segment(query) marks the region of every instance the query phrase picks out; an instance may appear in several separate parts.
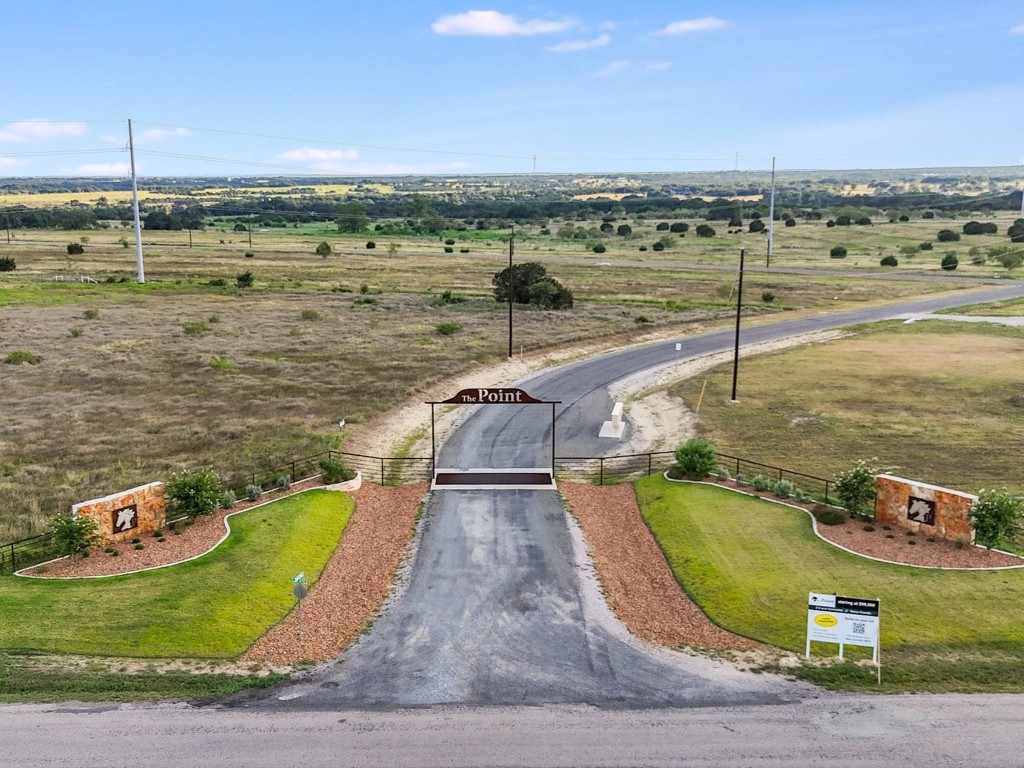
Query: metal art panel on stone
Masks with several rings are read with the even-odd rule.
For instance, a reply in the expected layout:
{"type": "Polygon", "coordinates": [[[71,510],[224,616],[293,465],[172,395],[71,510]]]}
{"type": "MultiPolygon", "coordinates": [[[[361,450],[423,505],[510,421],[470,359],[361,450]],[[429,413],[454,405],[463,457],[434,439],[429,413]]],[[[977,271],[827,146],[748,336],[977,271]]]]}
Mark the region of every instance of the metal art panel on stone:
{"type": "Polygon", "coordinates": [[[161,529],[165,524],[165,509],[164,486],[163,482],[155,482],[125,491],[74,505],[72,511],[73,516],[90,517],[95,521],[103,545],[126,540],[161,529]]]}
{"type": "Polygon", "coordinates": [[[978,497],[974,495],[890,475],[877,475],[876,480],[876,494],[875,517],[878,522],[952,541],[974,542],[974,532],[968,512],[978,497]]]}

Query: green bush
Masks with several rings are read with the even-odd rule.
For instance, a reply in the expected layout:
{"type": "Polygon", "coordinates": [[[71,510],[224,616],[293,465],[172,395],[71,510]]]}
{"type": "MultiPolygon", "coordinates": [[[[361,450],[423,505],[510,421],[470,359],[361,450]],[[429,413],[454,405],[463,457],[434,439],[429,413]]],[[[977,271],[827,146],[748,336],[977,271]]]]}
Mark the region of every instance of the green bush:
{"type": "Polygon", "coordinates": [[[66,248],[68,255],[80,255],[84,253],[84,248],[82,244],[76,243],[69,243],[66,248]]]}
{"type": "Polygon", "coordinates": [[[233,509],[237,502],[237,497],[233,490],[228,489],[224,492],[220,501],[220,507],[223,509],[233,509]]]}
{"type": "Polygon", "coordinates": [[[241,289],[253,287],[254,281],[254,274],[250,271],[246,271],[238,274],[236,277],[236,286],[241,289]]]}
{"type": "Polygon", "coordinates": [[[971,519],[977,542],[990,549],[1008,537],[1020,523],[1024,513],[1024,497],[1013,496],[1004,489],[999,491],[995,490],[983,490],[979,492],[979,498],[972,506],[968,513],[971,519]]]}
{"type": "Polygon", "coordinates": [[[0,272],[10,272],[16,270],[16,263],[14,259],[9,257],[0,257],[0,272]]]}
{"type": "Polygon", "coordinates": [[[291,477],[288,475],[280,475],[275,481],[275,488],[279,490],[289,490],[291,486],[291,477]]]}
{"type": "Polygon", "coordinates": [[[812,514],[819,523],[830,526],[839,525],[845,521],[846,517],[841,510],[825,505],[819,504],[814,507],[812,514]]]}
{"type": "Polygon", "coordinates": [[[934,245],[928,241],[925,242],[921,242],[919,246],[919,250],[923,251],[932,250],[934,245]]]}
{"type": "Polygon", "coordinates": [[[433,306],[451,305],[463,303],[466,301],[465,297],[457,294],[450,290],[445,290],[440,295],[435,297],[431,302],[433,306]]]}
{"type": "Polygon", "coordinates": [[[371,240],[366,243],[365,248],[368,249],[375,249],[376,247],[376,242],[371,240]]]}
{"type": "Polygon", "coordinates": [[[773,292],[765,290],[767,291],[762,292],[761,298],[764,303],[773,303],[776,297],[773,292]]]}
{"type": "Polygon", "coordinates": [[[941,268],[944,270],[951,271],[956,269],[959,262],[957,256],[953,253],[946,253],[941,260],[941,268]]]}
{"type": "Polygon", "coordinates": [[[199,336],[209,331],[209,324],[205,321],[197,321],[193,322],[188,322],[183,324],[183,331],[185,335],[192,336],[199,336]]]}
{"type": "Polygon", "coordinates": [[[25,364],[36,365],[41,361],[41,357],[33,352],[26,350],[13,350],[4,357],[4,363],[15,365],[25,364]]]}
{"type": "Polygon", "coordinates": [[[790,480],[780,479],[773,484],[772,491],[776,496],[783,499],[790,498],[793,494],[795,490],[795,486],[790,480]]]}
{"type": "Polygon", "coordinates": [[[867,460],[860,460],[854,467],[847,471],[837,474],[835,478],[835,493],[841,504],[851,516],[869,517],[873,512],[873,505],[875,497],[875,477],[879,471],[867,460]]]}
{"type": "Polygon", "coordinates": [[[331,255],[333,251],[331,246],[328,242],[324,241],[317,245],[315,250],[315,254],[325,258],[331,255]]]}
{"type": "Polygon", "coordinates": [[[331,459],[324,459],[319,462],[322,482],[326,485],[330,485],[354,479],[357,473],[337,460],[331,459]]]}
{"type": "Polygon", "coordinates": [[[263,492],[261,486],[254,484],[248,484],[245,489],[245,494],[247,499],[254,502],[259,500],[263,492]]]}
{"type": "Polygon", "coordinates": [[[645,314],[640,314],[636,316],[636,317],[634,322],[639,325],[652,324],[653,320],[649,316],[645,314]]]}
{"type": "Polygon", "coordinates": [[[235,370],[237,364],[231,358],[220,356],[214,356],[208,361],[208,365],[211,369],[222,372],[227,372],[235,370]]]}
{"type": "Polygon", "coordinates": [[[702,479],[716,471],[718,467],[718,457],[713,442],[703,437],[694,437],[677,447],[675,452],[676,470],[684,477],[695,479],[702,479]]]}
{"type": "Polygon", "coordinates": [[[830,249],[830,258],[837,259],[845,258],[848,253],[847,248],[841,245],[837,245],[830,249]]]}
{"type": "Polygon", "coordinates": [[[943,229],[938,232],[937,239],[940,242],[953,242],[961,240],[960,234],[948,229],[943,229]]]}
{"type": "Polygon", "coordinates": [[[898,260],[895,256],[891,255],[887,255],[880,260],[880,266],[889,266],[894,267],[898,266],[898,260]]]}
{"type": "Polygon", "coordinates": [[[172,476],[165,486],[168,513],[172,516],[185,515],[192,519],[209,514],[216,508],[223,495],[223,491],[220,479],[212,469],[204,469],[199,471],[178,473],[172,476]]]}
{"type": "Polygon", "coordinates": [[[301,310],[300,316],[302,320],[311,321],[316,321],[321,319],[321,315],[318,311],[309,309],[301,310]]]}
{"type": "Polygon", "coordinates": [[[593,252],[599,254],[606,252],[606,247],[602,244],[597,244],[592,247],[593,252]]]}
{"type": "Polygon", "coordinates": [[[435,326],[435,330],[438,335],[447,336],[452,335],[463,329],[463,327],[460,323],[448,321],[449,322],[440,322],[435,326]]]}
{"type": "Polygon", "coordinates": [[[756,474],[750,481],[752,487],[755,491],[764,492],[771,490],[772,486],[772,482],[767,478],[760,474],[756,474]]]}
{"type": "Polygon", "coordinates": [[[88,556],[89,549],[99,544],[98,524],[90,517],[84,517],[68,515],[59,515],[51,520],[50,529],[56,550],[60,555],[76,557],[88,556]]]}

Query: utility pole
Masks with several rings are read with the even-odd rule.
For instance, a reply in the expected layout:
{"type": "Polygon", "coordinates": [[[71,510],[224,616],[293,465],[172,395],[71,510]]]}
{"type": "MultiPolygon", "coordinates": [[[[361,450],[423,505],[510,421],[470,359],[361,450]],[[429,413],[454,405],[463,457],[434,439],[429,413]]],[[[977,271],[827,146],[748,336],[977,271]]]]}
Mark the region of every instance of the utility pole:
{"type": "Polygon", "coordinates": [[[132,122],[129,118],[128,123],[132,192],[137,269],[137,280],[139,284],[144,284],[145,280],[141,232],[141,227],[136,170],[132,126],[132,122]]]}
{"type": "Polygon", "coordinates": [[[768,238],[766,260],[766,268],[770,267],[770,259],[772,254],[773,236],[775,197],[775,158],[773,155],[772,162],[770,197],[769,219],[768,228],[768,238]]]}
{"type": "Polygon", "coordinates": [[[740,332],[740,323],[742,303],[743,274],[744,266],[744,257],[745,253],[744,249],[740,249],[740,257],[736,320],[735,331],[733,374],[732,383],[732,393],[731,402],[737,402],[737,389],[738,367],[740,332]]]}
{"type": "Polygon", "coordinates": [[[508,358],[513,359],[513,305],[514,283],[513,261],[514,247],[514,222],[511,226],[511,234],[509,244],[509,273],[508,288],[509,292],[508,309],[508,358]]]}

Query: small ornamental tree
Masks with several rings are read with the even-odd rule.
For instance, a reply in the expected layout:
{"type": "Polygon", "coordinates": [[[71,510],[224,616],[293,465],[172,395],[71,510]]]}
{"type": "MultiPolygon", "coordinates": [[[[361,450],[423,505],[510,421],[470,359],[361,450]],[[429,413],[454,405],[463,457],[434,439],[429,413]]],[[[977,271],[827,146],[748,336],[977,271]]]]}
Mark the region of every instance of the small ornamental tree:
{"type": "Polygon", "coordinates": [[[684,477],[694,479],[702,479],[716,470],[718,466],[718,459],[714,444],[706,438],[700,437],[694,437],[677,447],[675,454],[676,464],[674,469],[677,474],[684,477]]]}
{"type": "Polygon", "coordinates": [[[974,503],[968,513],[971,519],[977,543],[991,549],[1011,534],[1024,516],[1024,498],[1012,496],[1005,489],[1000,491],[994,490],[980,490],[978,501],[974,503]]]}
{"type": "Polygon", "coordinates": [[[185,515],[192,519],[212,513],[223,497],[223,489],[220,479],[212,469],[205,469],[193,472],[184,472],[176,474],[166,483],[165,490],[168,511],[172,516],[185,515]]]}
{"type": "Polygon", "coordinates": [[[90,548],[99,545],[98,524],[90,517],[84,517],[69,515],[60,515],[51,520],[50,527],[54,544],[59,554],[63,556],[80,557],[87,557],[90,548]]]}
{"type": "Polygon", "coordinates": [[[847,510],[851,517],[856,516],[866,517],[870,516],[875,497],[875,476],[879,473],[872,460],[865,460],[861,459],[851,470],[837,474],[835,478],[835,492],[842,506],[847,510]]]}

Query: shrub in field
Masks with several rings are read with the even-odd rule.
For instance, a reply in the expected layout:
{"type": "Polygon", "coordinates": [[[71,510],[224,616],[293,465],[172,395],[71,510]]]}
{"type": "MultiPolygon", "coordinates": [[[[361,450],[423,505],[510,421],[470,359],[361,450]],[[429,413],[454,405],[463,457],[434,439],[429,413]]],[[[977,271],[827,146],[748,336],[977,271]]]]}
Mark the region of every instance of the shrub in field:
{"type": "Polygon", "coordinates": [[[602,244],[597,244],[592,247],[593,252],[599,254],[606,252],[606,247],[602,244]]]}
{"type": "Polygon", "coordinates": [[[301,311],[300,316],[302,320],[313,321],[320,320],[321,316],[319,312],[315,310],[306,309],[301,311]]]}
{"type": "MultiPolygon", "coordinates": [[[[689,224],[684,222],[675,222],[668,228],[670,232],[675,233],[686,233],[689,229],[689,224]]],[[[658,229],[661,229],[661,226],[659,225],[658,229]]]]}
{"type": "Polygon", "coordinates": [[[654,251],[663,251],[665,248],[664,244],[659,241],[660,242],[655,242],[652,247],[654,251]]]}
{"type": "Polygon", "coordinates": [[[224,287],[227,285],[227,281],[223,278],[214,278],[208,281],[207,285],[213,287],[224,287]]]}
{"type": "Polygon", "coordinates": [[[374,297],[370,296],[361,296],[354,301],[354,305],[359,306],[375,306],[378,304],[378,300],[374,297]]]}
{"type": "Polygon", "coordinates": [[[262,487],[255,484],[248,484],[245,489],[246,498],[250,501],[258,501],[263,492],[262,487]]]}
{"type": "Polygon", "coordinates": [[[1004,252],[995,257],[998,262],[1006,269],[1011,270],[1018,268],[1024,263],[1024,252],[1017,251],[1015,252],[1004,252]]]}
{"type": "Polygon", "coordinates": [[[253,251],[247,251],[243,254],[245,258],[254,258],[255,255],[253,251]]]}
{"type": "Polygon", "coordinates": [[[762,492],[766,492],[770,490],[772,486],[771,481],[767,478],[760,474],[756,474],[751,480],[751,485],[755,491],[762,492]]]}
{"type": "Polygon", "coordinates": [[[438,335],[449,336],[454,334],[463,329],[463,327],[460,323],[454,322],[440,322],[435,327],[435,331],[438,335]]]}
{"type": "Polygon", "coordinates": [[[748,229],[750,233],[757,233],[765,231],[766,227],[763,221],[759,219],[755,219],[750,222],[748,229]]]}
{"type": "Polygon", "coordinates": [[[933,250],[933,245],[930,241],[926,241],[919,244],[919,250],[924,251],[933,250]]]}
{"type": "Polygon", "coordinates": [[[444,248],[444,252],[447,253],[454,253],[454,248],[449,246],[445,246],[444,248]]]}
{"type": "Polygon", "coordinates": [[[209,330],[209,324],[205,321],[196,321],[194,322],[188,322],[183,324],[183,331],[185,335],[192,336],[198,336],[204,334],[209,330]]]}
{"type": "Polygon", "coordinates": [[[652,324],[653,320],[649,316],[645,314],[639,314],[635,319],[634,323],[641,325],[648,324],[652,324]]]}
{"type": "Polygon", "coordinates": [[[880,266],[889,266],[894,267],[898,266],[898,260],[895,256],[891,255],[887,255],[880,260],[880,266]]]}
{"type": "Polygon", "coordinates": [[[852,469],[836,474],[835,481],[835,492],[841,504],[851,516],[858,516],[867,517],[871,515],[875,494],[875,477],[878,473],[878,469],[872,464],[873,460],[865,460],[861,459],[852,469]]]}
{"type": "Polygon", "coordinates": [[[10,272],[16,270],[16,263],[14,259],[9,257],[0,257],[0,272],[10,272]]]}
{"type": "Polygon", "coordinates": [[[830,258],[837,259],[846,258],[848,251],[844,246],[838,245],[830,248],[830,258]]]}
{"type": "Polygon", "coordinates": [[[762,301],[765,303],[773,303],[776,297],[772,291],[763,291],[761,297],[762,301]]]}
{"type": "Polygon", "coordinates": [[[786,219],[784,223],[785,227],[795,227],[796,225],[796,220],[792,218],[788,218],[790,219],[786,219]]]}
{"type": "Polygon", "coordinates": [[[617,236],[628,236],[632,235],[632,229],[630,225],[624,224],[618,226],[616,232],[617,236]]]}
{"type": "Polygon", "coordinates": [[[347,481],[355,478],[356,472],[337,460],[331,459],[324,459],[319,462],[319,466],[321,471],[321,479],[325,485],[329,485],[347,481]]]}
{"type": "Polygon", "coordinates": [[[640,245],[638,250],[641,252],[646,252],[648,249],[649,248],[645,245],[640,245]]]}
{"type": "Polygon", "coordinates": [[[88,309],[83,312],[83,317],[88,320],[93,320],[99,317],[99,309],[88,309]]]}
{"type": "Polygon", "coordinates": [[[938,232],[937,239],[940,242],[952,242],[961,240],[960,234],[948,229],[943,229],[938,232]]]}
{"type": "Polygon", "coordinates": [[[675,454],[675,468],[681,476],[696,479],[702,479],[718,469],[718,459],[714,444],[706,438],[700,437],[694,437],[677,447],[675,454]]]}
{"type": "Polygon", "coordinates": [[[4,357],[4,363],[13,365],[28,364],[33,365],[38,364],[41,360],[40,356],[28,350],[13,350],[4,357]]]}
{"type": "Polygon", "coordinates": [[[705,224],[701,224],[696,227],[695,233],[699,237],[713,237],[716,235],[716,231],[709,225],[705,224]]]}
{"type": "Polygon", "coordinates": [[[208,362],[208,366],[215,371],[226,372],[235,370],[237,364],[231,358],[219,356],[214,356],[208,362]]]}
{"type": "Polygon", "coordinates": [[[326,258],[332,254],[333,250],[330,244],[325,241],[323,241],[317,245],[315,251],[316,255],[326,258]]]}
{"type": "Polygon", "coordinates": [[[236,277],[236,286],[241,289],[252,287],[254,283],[254,274],[250,271],[246,271],[238,274],[236,277]]]}
{"type": "Polygon", "coordinates": [[[237,497],[233,490],[228,489],[224,492],[220,500],[220,507],[223,509],[231,509],[237,504],[237,497]]]}
{"type": "Polygon", "coordinates": [[[449,238],[444,241],[444,244],[450,246],[454,246],[457,242],[453,239],[449,238]]]}
{"type": "Polygon", "coordinates": [[[368,249],[375,249],[376,247],[376,242],[371,240],[367,242],[365,246],[367,250],[368,249]]]}
{"type": "Polygon", "coordinates": [[[990,549],[1008,537],[1019,525],[1024,515],[1024,497],[1014,496],[1004,490],[983,490],[979,492],[979,498],[972,506],[968,513],[971,519],[977,542],[990,549]]]}
{"type": "Polygon", "coordinates": [[[459,249],[459,253],[465,254],[470,253],[470,249],[468,247],[464,247],[459,249]]]}
{"type": "Polygon", "coordinates": [[[91,517],[83,517],[68,515],[59,515],[51,520],[50,527],[54,544],[59,554],[66,556],[78,557],[87,556],[90,548],[99,544],[98,525],[91,517]]]}
{"type": "Polygon", "coordinates": [[[84,247],[79,243],[70,243],[66,246],[67,254],[70,255],[80,255],[84,253],[84,247]]]}
{"type": "Polygon", "coordinates": [[[975,221],[971,221],[963,225],[962,232],[966,235],[995,234],[998,232],[998,227],[994,222],[982,223],[975,221]]]}
{"type": "Polygon", "coordinates": [[[956,269],[959,263],[958,259],[954,253],[951,252],[944,255],[941,261],[941,268],[944,270],[951,271],[956,269]]]}
{"type": "Polygon", "coordinates": [[[462,296],[455,293],[451,290],[445,290],[440,295],[435,297],[431,303],[435,306],[450,305],[463,303],[467,300],[462,296]]]}
{"type": "Polygon", "coordinates": [[[168,512],[172,515],[185,515],[192,519],[211,513],[218,505],[223,495],[223,491],[220,479],[212,469],[204,469],[199,471],[178,473],[172,476],[165,486],[168,512]]]}
{"type": "Polygon", "coordinates": [[[872,224],[872,220],[868,217],[861,217],[856,220],[855,224],[862,226],[868,226],[872,224]]]}
{"type": "Polygon", "coordinates": [[[1024,218],[1017,218],[1014,222],[1007,230],[1007,234],[1010,238],[1011,242],[1016,243],[1024,243],[1024,218]]]}
{"type": "Polygon", "coordinates": [[[69,329],[69,333],[73,338],[77,338],[82,336],[84,332],[83,328],[76,326],[69,329]]]}

